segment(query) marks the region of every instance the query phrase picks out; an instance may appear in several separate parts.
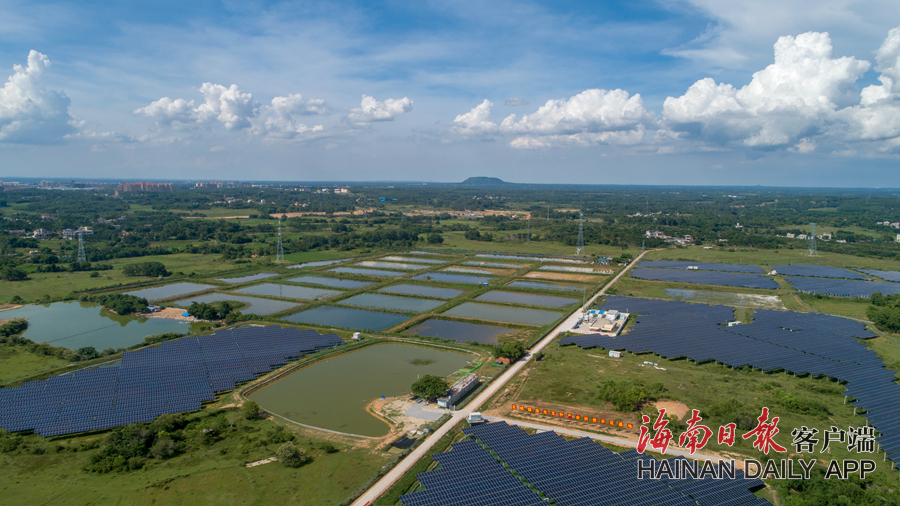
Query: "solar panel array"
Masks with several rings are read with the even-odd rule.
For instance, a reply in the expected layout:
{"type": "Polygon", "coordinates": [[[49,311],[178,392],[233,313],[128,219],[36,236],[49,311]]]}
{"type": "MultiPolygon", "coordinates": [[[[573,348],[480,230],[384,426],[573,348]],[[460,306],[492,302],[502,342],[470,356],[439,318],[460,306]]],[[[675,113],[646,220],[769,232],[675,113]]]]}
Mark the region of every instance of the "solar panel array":
{"type": "MultiPolygon", "coordinates": [[[[735,471],[735,479],[637,479],[638,459],[658,464],[652,457],[639,454],[633,450],[617,454],[588,438],[567,441],[553,431],[530,435],[518,427],[499,422],[468,427],[463,432],[473,435],[529,484],[559,506],[604,505],[727,505],[760,506],[771,504],[754,496],[749,489],[764,485],[759,479],[746,479],[740,470],[735,471]]],[[[477,442],[467,440],[453,445],[451,451],[433,456],[443,469],[416,475],[425,490],[400,497],[404,506],[489,504],[496,505],[543,504],[538,495],[502,465],[477,442]]]]}
{"type": "Polygon", "coordinates": [[[879,357],[858,340],[875,337],[862,323],[849,319],[814,313],[802,313],[755,309],[753,324],[725,327],[720,324],[734,319],[732,309],[726,306],[713,306],[672,301],[612,296],[603,304],[604,308],[621,310],[637,315],[637,323],[630,332],[614,337],[592,334],[567,337],[560,340],[560,344],[574,344],[586,348],[598,346],[609,349],[623,349],[633,352],[651,352],[667,358],[685,357],[697,361],[714,360],[734,367],[747,366],[769,370],[781,369],[792,372],[826,376],[848,382],[844,395],[856,399],[852,404],[868,411],[863,415],[881,434],[877,441],[893,462],[900,463],[900,386],[895,383],[895,372],[888,369],[879,357]]]}
{"type": "Polygon", "coordinates": [[[757,274],[722,272],[642,268],[636,268],[631,271],[631,276],[638,279],[703,284],[709,285],[751,288],[778,289],[779,285],[773,279],[757,274]]]}
{"type": "Polygon", "coordinates": [[[190,337],[164,342],[159,346],[124,353],[119,366],[85,369],[16,387],[0,389],[0,427],[10,432],[32,430],[44,437],[98,430],[135,423],[152,421],[159,415],[199,410],[203,401],[215,400],[215,392],[233,389],[237,383],[253,379],[305,354],[339,346],[344,342],[335,334],[321,335],[314,331],[270,326],[224,330],[208,336],[190,337]]]}
{"type": "Polygon", "coordinates": [[[883,279],[887,281],[896,282],[900,282],[900,271],[893,271],[875,270],[871,269],[867,270],[860,269],[860,271],[873,276],[883,279]]]}
{"type": "Polygon", "coordinates": [[[771,268],[780,274],[791,276],[803,276],[825,278],[865,279],[865,276],[856,272],[841,268],[815,265],[772,265],[771,268]]]}
{"type": "Polygon", "coordinates": [[[761,267],[753,265],[725,264],[719,263],[710,263],[683,261],[670,261],[643,261],[638,264],[642,267],[649,268],[682,269],[686,269],[690,266],[696,266],[698,270],[705,271],[732,272],[741,273],[766,273],[761,267]]]}
{"type": "Polygon", "coordinates": [[[798,290],[805,293],[814,293],[831,296],[844,297],[861,297],[866,298],[877,292],[884,294],[895,294],[900,293],[900,284],[891,282],[851,280],[847,279],[829,279],[806,277],[783,276],[787,281],[798,290]]]}

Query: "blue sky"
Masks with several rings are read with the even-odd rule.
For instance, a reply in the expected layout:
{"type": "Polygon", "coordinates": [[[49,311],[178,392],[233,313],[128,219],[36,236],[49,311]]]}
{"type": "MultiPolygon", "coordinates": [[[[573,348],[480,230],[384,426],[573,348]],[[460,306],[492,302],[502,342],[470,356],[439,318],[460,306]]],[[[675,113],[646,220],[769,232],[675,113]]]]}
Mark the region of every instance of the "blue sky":
{"type": "Polygon", "coordinates": [[[0,177],[114,177],[163,179],[382,180],[458,181],[482,174],[517,182],[859,186],[900,187],[900,13],[895,0],[759,0],[755,1],[663,0],[636,2],[403,2],[105,1],[45,2],[6,0],[0,8],[0,160],[0,177]]]}

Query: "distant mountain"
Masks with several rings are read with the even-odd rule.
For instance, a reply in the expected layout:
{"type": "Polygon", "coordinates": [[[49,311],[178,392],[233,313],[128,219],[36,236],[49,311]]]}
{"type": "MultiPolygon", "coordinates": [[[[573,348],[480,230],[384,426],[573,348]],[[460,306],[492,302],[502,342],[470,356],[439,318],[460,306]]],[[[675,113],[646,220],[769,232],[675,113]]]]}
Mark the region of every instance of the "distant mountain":
{"type": "Polygon", "coordinates": [[[498,178],[492,177],[471,177],[459,184],[462,186],[479,186],[477,187],[496,186],[510,185],[514,183],[509,183],[502,180],[498,178]]]}

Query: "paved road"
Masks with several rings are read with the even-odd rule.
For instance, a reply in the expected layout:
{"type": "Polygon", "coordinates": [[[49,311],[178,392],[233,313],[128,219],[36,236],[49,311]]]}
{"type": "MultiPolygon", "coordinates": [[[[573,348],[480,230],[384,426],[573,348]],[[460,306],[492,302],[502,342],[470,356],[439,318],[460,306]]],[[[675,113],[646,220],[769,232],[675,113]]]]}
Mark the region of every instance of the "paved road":
{"type": "Polygon", "coordinates": [[[592,306],[595,300],[600,297],[644,256],[646,251],[640,254],[636,259],[609,282],[581,308],[575,311],[532,348],[526,356],[512,365],[464,408],[453,413],[451,419],[444,424],[353,503],[353,506],[364,506],[371,503],[387,490],[398,480],[445,435],[462,420],[466,418],[470,413],[477,411],[483,405],[509,381],[538,353],[549,344],[560,334],[571,329],[584,309],[592,306]]]}

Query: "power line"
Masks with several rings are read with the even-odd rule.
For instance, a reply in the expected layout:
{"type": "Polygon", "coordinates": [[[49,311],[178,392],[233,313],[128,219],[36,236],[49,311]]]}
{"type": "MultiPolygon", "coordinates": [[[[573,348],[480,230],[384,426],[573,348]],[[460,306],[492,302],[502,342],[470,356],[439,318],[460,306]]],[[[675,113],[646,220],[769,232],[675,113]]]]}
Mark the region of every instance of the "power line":
{"type": "Polygon", "coordinates": [[[584,248],[583,225],[583,212],[579,211],[580,218],[579,219],[579,229],[576,247],[576,256],[584,256],[584,248]]]}
{"type": "Polygon", "coordinates": [[[278,236],[277,245],[276,262],[284,262],[284,255],[280,219],[278,225],[278,236]]]}
{"type": "Polygon", "coordinates": [[[87,262],[86,257],[84,249],[83,238],[83,231],[78,231],[79,243],[79,248],[77,258],[77,262],[81,263],[82,262],[87,262]]]}
{"type": "Polygon", "coordinates": [[[810,223],[812,229],[809,238],[808,255],[817,256],[816,237],[816,223],[810,223]]]}

